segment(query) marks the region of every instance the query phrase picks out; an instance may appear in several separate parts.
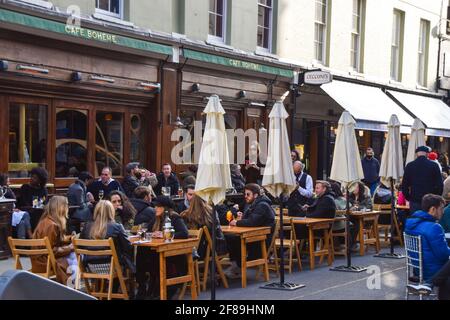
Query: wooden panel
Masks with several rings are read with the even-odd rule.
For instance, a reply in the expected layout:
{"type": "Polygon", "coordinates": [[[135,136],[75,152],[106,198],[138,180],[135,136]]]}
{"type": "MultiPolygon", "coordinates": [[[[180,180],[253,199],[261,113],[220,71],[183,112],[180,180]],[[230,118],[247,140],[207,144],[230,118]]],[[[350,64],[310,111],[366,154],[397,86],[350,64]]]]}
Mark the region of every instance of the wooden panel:
{"type": "Polygon", "coordinates": [[[129,163],[130,161],[130,145],[131,141],[130,139],[131,135],[130,128],[130,121],[131,117],[129,112],[125,112],[123,116],[124,117],[124,121],[123,125],[124,125],[123,131],[124,129],[123,141],[124,145],[123,146],[123,160],[122,158],[123,166],[123,175],[125,175],[125,165],[129,163]]]}
{"type": "MultiPolygon", "coordinates": [[[[233,89],[204,84],[202,84],[200,89],[201,93],[210,95],[215,93],[221,97],[223,96],[227,97],[236,98],[236,100],[239,100],[238,94],[243,89],[233,89]]],[[[265,93],[249,91],[246,91],[246,97],[242,99],[246,100],[265,101],[269,98],[266,92],[265,93]]],[[[182,90],[186,91],[190,91],[193,83],[183,82],[182,90]]]]}
{"type": "Polygon", "coordinates": [[[0,144],[0,172],[8,172],[9,152],[9,121],[8,123],[9,115],[9,107],[6,96],[0,96],[0,136],[7,140],[0,144]]]}
{"type": "Polygon", "coordinates": [[[49,183],[54,181],[56,165],[56,147],[55,143],[56,139],[56,109],[52,101],[49,101],[48,105],[47,128],[47,151],[46,155],[47,169],[49,173],[49,183]]]}
{"type": "Polygon", "coordinates": [[[87,151],[88,149],[87,158],[87,168],[90,173],[95,177],[99,176],[97,171],[96,173],[95,153],[96,139],[95,135],[96,133],[96,113],[94,108],[90,108],[88,114],[88,136],[87,134],[88,142],[88,146],[87,151]]]}

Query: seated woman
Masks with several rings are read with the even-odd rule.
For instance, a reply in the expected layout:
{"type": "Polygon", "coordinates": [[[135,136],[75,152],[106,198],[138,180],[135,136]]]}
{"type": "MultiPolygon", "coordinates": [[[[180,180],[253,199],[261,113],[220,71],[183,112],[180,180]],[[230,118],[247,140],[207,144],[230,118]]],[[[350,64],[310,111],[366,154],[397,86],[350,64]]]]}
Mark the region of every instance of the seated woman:
{"type": "Polygon", "coordinates": [[[349,201],[351,210],[372,209],[372,201],[370,195],[366,194],[366,188],[363,183],[359,182],[357,182],[354,187],[353,191],[350,194],[349,201]]]}
{"type": "Polygon", "coordinates": [[[30,173],[31,179],[29,184],[25,184],[20,188],[20,192],[18,201],[17,205],[19,208],[28,207],[32,207],[34,198],[42,199],[45,203],[48,196],[48,192],[46,186],[48,178],[48,173],[45,169],[40,167],[37,167],[32,169],[30,173]]]}
{"type": "Polygon", "coordinates": [[[125,229],[131,229],[134,223],[134,219],[136,215],[136,210],[125,194],[121,191],[115,190],[110,193],[107,198],[113,205],[115,209],[115,221],[122,224],[125,229]]]}
{"type": "MultiPolygon", "coordinates": [[[[54,196],[45,207],[44,212],[33,234],[33,239],[43,239],[44,237],[48,237],[56,259],[56,278],[59,283],[66,285],[73,284],[75,277],[73,273],[70,281],[68,273],[77,269],[77,264],[70,238],[65,237],[66,225],[68,213],[68,203],[67,198],[60,196],[54,196]]],[[[47,265],[47,256],[36,256],[31,259],[32,268],[32,272],[45,272],[47,265]]]]}
{"type": "MultiPolygon", "coordinates": [[[[148,248],[138,248],[136,259],[136,280],[139,285],[138,290],[137,299],[143,299],[146,295],[155,298],[159,297],[159,261],[158,254],[148,248]],[[147,289],[147,283],[146,272],[149,272],[150,277],[147,289]]],[[[168,196],[158,196],[154,201],[156,218],[152,228],[150,231],[153,232],[154,236],[162,238],[162,233],[166,216],[170,219],[175,232],[174,239],[187,239],[189,235],[187,227],[181,217],[175,211],[175,204],[168,196]]],[[[179,256],[167,258],[166,262],[167,270],[167,277],[174,277],[178,275],[186,273],[186,258],[179,256]]],[[[168,289],[168,298],[175,293],[177,286],[170,286],[168,289]]]]}
{"type": "MultiPolygon", "coordinates": [[[[181,216],[189,229],[199,229],[206,225],[211,236],[212,234],[213,208],[206,203],[201,197],[194,195],[189,208],[181,213],[181,216]]],[[[227,244],[224,235],[220,226],[220,222],[216,214],[215,218],[216,220],[216,251],[218,255],[222,255],[226,254],[227,250],[227,244]]],[[[198,253],[201,259],[205,258],[207,243],[205,236],[201,241],[198,249],[198,253]]]]}
{"type": "MultiPolygon", "coordinates": [[[[113,238],[118,258],[123,270],[128,268],[131,272],[135,273],[135,267],[132,261],[133,253],[133,249],[124,228],[122,224],[115,222],[114,218],[115,214],[115,209],[111,202],[106,200],[100,200],[97,204],[94,210],[93,221],[87,223],[80,236],[81,239],[88,239],[97,240],[113,238]]],[[[93,264],[106,263],[110,261],[110,257],[100,257],[89,256],[88,259],[83,260],[84,264],[93,264]]]]}

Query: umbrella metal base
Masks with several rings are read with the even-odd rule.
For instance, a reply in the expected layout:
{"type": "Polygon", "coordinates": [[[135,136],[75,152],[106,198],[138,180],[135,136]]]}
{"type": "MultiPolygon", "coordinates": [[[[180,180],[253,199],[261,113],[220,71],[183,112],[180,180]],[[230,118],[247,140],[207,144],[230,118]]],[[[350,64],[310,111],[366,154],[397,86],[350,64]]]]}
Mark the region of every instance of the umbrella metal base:
{"type": "Polygon", "coordinates": [[[275,283],[270,283],[260,287],[262,289],[279,290],[288,291],[292,291],[305,287],[305,285],[301,284],[287,283],[273,282],[275,283]]]}
{"type": "Polygon", "coordinates": [[[401,254],[393,253],[384,253],[380,254],[374,255],[374,257],[382,258],[397,259],[401,259],[405,258],[405,256],[401,254]]]}
{"type": "Polygon", "coordinates": [[[367,270],[367,267],[355,266],[351,266],[341,265],[343,266],[339,266],[332,268],[330,268],[330,271],[336,271],[345,272],[358,273],[363,272],[367,270]]]}

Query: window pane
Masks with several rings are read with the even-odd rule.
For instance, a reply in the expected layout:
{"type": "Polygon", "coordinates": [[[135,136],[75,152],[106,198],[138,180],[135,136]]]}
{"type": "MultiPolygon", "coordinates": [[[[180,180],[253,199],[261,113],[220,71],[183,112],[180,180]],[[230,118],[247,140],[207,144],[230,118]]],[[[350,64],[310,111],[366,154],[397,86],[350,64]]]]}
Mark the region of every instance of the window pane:
{"type": "Polygon", "coordinates": [[[264,29],[262,27],[258,26],[257,41],[257,45],[261,47],[263,47],[263,41],[264,33],[264,29]]]}
{"type": "Polygon", "coordinates": [[[210,12],[216,12],[216,0],[210,0],[209,3],[209,8],[210,12]]]}
{"type": "Polygon", "coordinates": [[[109,11],[109,0],[97,0],[96,5],[97,8],[102,10],[109,11]]]}
{"type": "Polygon", "coordinates": [[[120,0],[110,0],[110,12],[118,14],[120,13],[120,0]]]}
{"type": "Polygon", "coordinates": [[[223,34],[223,23],[222,25],[223,17],[221,16],[216,16],[216,31],[215,36],[222,38],[223,34]]]}
{"type": "Polygon", "coordinates": [[[264,7],[260,7],[262,6],[258,7],[258,25],[260,26],[264,26],[264,7]]]}
{"type": "Polygon", "coordinates": [[[57,108],[56,113],[56,177],[75,177],[79,173],[87,170],[87,111],[61,109],[57,108]]]}
{"type": "Polygon", "coordinates": [[[96,121],[96,166],[97,170],[96,177],[104,166],[111,166],[114,175],[117,176],[122,174],[123,144],[123,114],[110,112],[97,112],[96,121]]]}
{"type": "Polygon", "coordinates": [[[214,35],[216,34],[215,29],[215,15],[210,13],[209,16],[209,33],[210,35],[214,35]]]}
{"type": "Polygon", "coordinates": [[[35,167],[46,167],[47,137],[47,106],[31,104],[26,104],[12,103],[9,108],[9,170],[10,176],[14,178],[23,177],[28,177],[28,171],[35,167]]]}
{"type": "Polygon", "coordinates": [[[222,15],[223,15],[224,11],[223,0],[217,0],[217,8],[216,10],[217,14],[222,15]]]}
{"type": "Polygon", "coordinates": [[[145,153],[146,148],[145,141],[146,125],[145,127],[146,122],[143,115],[139,114],[132,114],[130,120],[131,118],[130,128],[131,132],[130,159],[131,162],[139,162],[144,166],[146,162],[145,153]]]}

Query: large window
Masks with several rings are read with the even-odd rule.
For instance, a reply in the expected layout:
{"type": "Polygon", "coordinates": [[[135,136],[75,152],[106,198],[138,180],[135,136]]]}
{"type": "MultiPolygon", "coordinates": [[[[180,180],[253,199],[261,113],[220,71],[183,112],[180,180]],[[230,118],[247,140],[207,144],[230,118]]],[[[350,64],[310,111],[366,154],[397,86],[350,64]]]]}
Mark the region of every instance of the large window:
{"type": "Polygon", "coordinates": [[[401,73],[402,51],[403,23],[404,19],[403,18],[403,12],[398,10],[394,10],[393,17],[392,33],[391,50],[391,79],[397,81],[401,81],[401,73]]]}
{"type": "Polygon", "coordinates": [[[146,160],[145,152],[148,147],[146,144],[146,122],[142,114],[132,114],[130,118],[130,128],[131,132],[130,141],[130,162],[138,162],[145,166],[146,160]]]}
{"type": "Polygon", "coordinates": [[[258,16],[257,39],[257,46],[267,51],[271,51],[272,33],[272,24],[273,4],[273,0],[258,0],[258,16]]]}
{"type": "Polygon", "coordinates": [[[122,16],[122,1],[124,0],[96,0],[96,12],[114,17],[119,18],[123,17],[122,16]]]}
{"type": "Polygon", "coordinates": [[[419,40],[418,57],[418,74],[417,81],[420,86],[427,87],[427,70],[428,52],[429,34],[430,26],[430,22],[422,19],[420,22],[419,40]]]}
{"type": "Polygon", "coordinates": [[[315,60],[323,64],[325,64],[326,43],[327,39],[326,40],[327,18],[327,4],[328,0],[315,0],[315,31],[314,40],[315,56],[315,60]]]}
{"type": "Polygon", "coordinates": [[[351,39],[351,50],[350,61],[351,61],[350,65],[352,69],[358,72],[360,71],[361,59],[361,45],[362,27],[363,11],[362,0],[353,0],[352,24],[351,39]]]}
{"type": "Polygon", "coordinates": [[[55,177],[77,177],[80,172],[87,170],[87,110],[80,110],[57,108],[56,111],[56,134],[55,177]]]}
{"type": "Polygon", "coordinates": [[[226,24],[226,0],[209,0],[209,39],[216,41],[225,42],[226,24]]]}
{"type": "Polygon", "coordinates": [[[108,166],[112,168],[113,175],[118,176],[122,175],[123,143],[123,114],[115,112],[97,112],[96,119],[96,166],[97,172],[101,172],[103,167],[108,166]]]}
{"type": "Polygon", "coordinates": [[[47,147],[47,106],[34,104],[18,103],[11,103],[9,107],[9,173],[11,178],[15,178],[28,177],[28,171],[35,167],[47,167],[47,161],[46,157],[47,147]]]}

